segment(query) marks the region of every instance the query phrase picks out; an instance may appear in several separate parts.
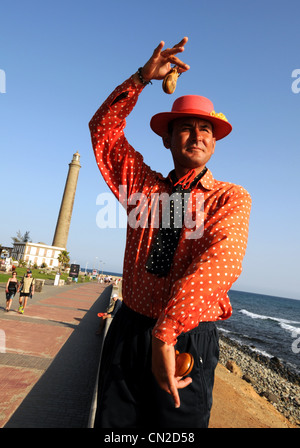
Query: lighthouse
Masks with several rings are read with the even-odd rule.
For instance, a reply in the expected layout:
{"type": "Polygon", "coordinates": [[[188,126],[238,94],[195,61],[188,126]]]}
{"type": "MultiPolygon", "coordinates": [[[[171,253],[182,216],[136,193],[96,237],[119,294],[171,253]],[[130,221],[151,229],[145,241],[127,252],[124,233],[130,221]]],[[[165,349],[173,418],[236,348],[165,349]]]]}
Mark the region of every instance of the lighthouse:
{"type": "Polygon", "coordinates": [[[52,245],[53,246],[62,247],[66,249],[67,245],[67,241],[68,237],[74,202],[78,178],[80,167],[81,169],[80,160],[80,156],[77,151],[73,156],[71,163],[69,165],[69,169],[61,204],[52,245]]]}

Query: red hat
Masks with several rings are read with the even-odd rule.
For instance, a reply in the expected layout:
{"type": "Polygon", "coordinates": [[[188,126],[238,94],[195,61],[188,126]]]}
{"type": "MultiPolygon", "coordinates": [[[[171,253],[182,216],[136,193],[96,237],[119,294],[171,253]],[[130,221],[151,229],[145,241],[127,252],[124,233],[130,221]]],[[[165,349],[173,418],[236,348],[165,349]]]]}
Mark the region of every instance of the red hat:
{"type": "Polygon", "coordinates": [[[153,116],[150,122],[151,129],[158,135],[163,136],[168,133],[168,124],[175,119],[180,117],[189,116],[198,117],[208,121],[213,125],[214,137],[218,140],[222,139],[230,133],[233,128],[222,113],[216,113],[212,102],[208,99],[204,97],[195,95],[187,95],[178,98],[174,103],[171,112],[159,113],[153,116]]]}

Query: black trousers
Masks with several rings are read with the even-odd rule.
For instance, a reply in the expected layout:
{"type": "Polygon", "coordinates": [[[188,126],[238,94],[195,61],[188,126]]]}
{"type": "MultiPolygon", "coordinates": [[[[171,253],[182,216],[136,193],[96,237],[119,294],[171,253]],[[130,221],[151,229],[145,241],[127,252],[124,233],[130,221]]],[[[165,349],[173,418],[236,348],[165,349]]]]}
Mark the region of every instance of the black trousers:
{"type": "Polygon", "coordinates": [[[190,385],[183,389],[179,390],[181,406],[176,409],[173,400],[170,395],[159,387],[151,371],[151,348],[152,330],[156,321],[133,311],[123,304],[111,323],[103,348],[98,387],[98,400],[94,428],[207,428],[212,404],[212,393],[214,381],[214,371],[218,361],[219,353],[218,334],[214,322],[203,322],[196,328],[179,336],[176,348],[180,352],[190,352],[194,357],[194,367],[190,375],[193,381],[190,385]]]}

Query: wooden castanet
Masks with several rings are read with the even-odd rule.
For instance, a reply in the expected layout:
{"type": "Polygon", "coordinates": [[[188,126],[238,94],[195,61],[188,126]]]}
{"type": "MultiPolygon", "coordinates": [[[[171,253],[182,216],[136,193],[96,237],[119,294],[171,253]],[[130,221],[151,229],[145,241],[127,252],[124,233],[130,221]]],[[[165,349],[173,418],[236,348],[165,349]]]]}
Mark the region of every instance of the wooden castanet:
{"type": "Polygon", "coordinates": [[[189,353],[180,353],[176,350],[175,354],[176,358],[176,367],[175,374],[176,378],[177,376],[181,377],[186,376],[190,373],[194,365],[194,360],[193,356],[189,353]]]}
{"type": "Polygon", "coordinates": [[[165,93],[170,94],[171,94],[175,91],[177,83],[178,78],[180,75],[176,67],[174,67],[165,77],[162,84],[162,87],[165,93]]]}

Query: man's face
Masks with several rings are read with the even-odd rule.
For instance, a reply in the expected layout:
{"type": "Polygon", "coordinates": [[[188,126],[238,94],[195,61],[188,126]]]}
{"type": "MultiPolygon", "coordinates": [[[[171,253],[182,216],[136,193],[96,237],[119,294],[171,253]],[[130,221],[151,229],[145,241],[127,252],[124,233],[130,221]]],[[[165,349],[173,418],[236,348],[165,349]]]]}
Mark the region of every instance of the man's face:
{"type": "Polygon", "coordinates": [[[213,135],[213,131],[211,123],[200,118],[194,117],[181,117],[173,121],[172,133],[162,139],[166,148],[170,149],[172,154],[177,177],[181,177],[186,174],[190,169],[195,169],[197,174],[201,172],[211,157],[214,152],[216,140],[213,135]]]}

